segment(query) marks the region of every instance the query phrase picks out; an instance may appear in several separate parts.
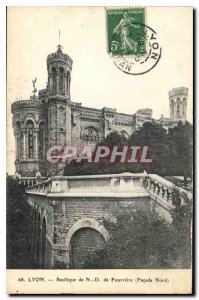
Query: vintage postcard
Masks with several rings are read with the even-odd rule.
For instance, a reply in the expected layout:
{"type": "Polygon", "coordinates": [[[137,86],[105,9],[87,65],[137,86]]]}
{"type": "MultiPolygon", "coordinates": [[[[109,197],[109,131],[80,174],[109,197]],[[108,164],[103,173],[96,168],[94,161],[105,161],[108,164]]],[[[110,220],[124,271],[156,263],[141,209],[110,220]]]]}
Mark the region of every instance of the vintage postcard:
{"type": "Polygon", "coordinates": [[[12,294],[193,294],[192,272],[193,154],[193,9],[189,7],[139,7],[7,7],[7,14],[7,293],[12,294]]]}

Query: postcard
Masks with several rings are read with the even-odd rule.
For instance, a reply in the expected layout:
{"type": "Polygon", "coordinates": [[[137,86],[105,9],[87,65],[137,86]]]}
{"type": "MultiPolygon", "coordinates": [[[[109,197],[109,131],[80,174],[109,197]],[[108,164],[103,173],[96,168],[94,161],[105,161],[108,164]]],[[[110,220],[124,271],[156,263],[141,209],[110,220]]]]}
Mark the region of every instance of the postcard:
{"type": "Polygon", "coordinates": [[[7,7],[7,271],[7,294],[193,294],[192,262],[193,166],[193,7],[13,7],[7,7]]]}

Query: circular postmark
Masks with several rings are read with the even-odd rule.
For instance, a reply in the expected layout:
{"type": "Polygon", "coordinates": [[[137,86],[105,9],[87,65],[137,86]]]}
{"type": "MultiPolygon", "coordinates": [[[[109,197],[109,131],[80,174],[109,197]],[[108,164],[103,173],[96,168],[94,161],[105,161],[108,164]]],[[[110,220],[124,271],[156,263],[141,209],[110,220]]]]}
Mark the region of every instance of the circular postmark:
{"type": "Polygon", "coordinates": [[[153,69],[158,63],[161,57],[161,48],[159,44],[158,37],[156,31],[150,27],[146,25],[138,23],[128,23],[128,24],[116,29],[111,40],[109,47],[109,52],[114,64],[123,72],[127,74],[134,75],[141,75],[146,73],[153,69]],[[131,30],[129,30],[129,25],[130,27],[131,30]]]}

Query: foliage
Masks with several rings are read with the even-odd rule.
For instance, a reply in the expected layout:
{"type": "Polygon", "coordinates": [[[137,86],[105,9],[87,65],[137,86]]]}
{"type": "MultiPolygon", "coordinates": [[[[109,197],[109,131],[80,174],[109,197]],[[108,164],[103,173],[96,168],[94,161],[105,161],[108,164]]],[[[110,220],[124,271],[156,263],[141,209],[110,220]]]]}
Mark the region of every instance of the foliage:
{"type": "Polygon", "coordinates": [[[178,206],[172,211],[173,221],[170,225],[153,210],[152,212],[138,211],[136,212],[132,209],[124,209],[118,214],[117,214],[114,222],[109,220],[104,220],[104,224],[110,234],[109,240],[104,250],[96,254],[91,260],[88,256],[88,261],[84,267],[87,268],[114,268],[123,269],[127,268],[131,269],[142,268],[146,268],[150,269],[157,268],[170,268],[190,268],[191,260],[191,217],[190,204],[180,207],[178,206]]]}
{"type": "Polygon", "coordinates": [[[154,122],[145,122],[142,127],[139,128],[136,132],[132,134],[129,140],[129,144],[134,145],[144,145],[148,146],[150,151],[152,154],[152,163],[148,165],[144,166],[145,170],[151,173],[153,173],[164,174],[165,170],[165,160],[164,158],[166,145],[165,142],[166,135],[166,131],[161,124],[154,122]]]}
{"type": "Polygon", "coordinates": [[[179,200],[180,195],[178,189],[174,189],[175,208],[176,209],[173,209],[171,213],[172,217],[172,226],[174,227],[175,231],[175,236],[178,247],[177,249],[178,253],[178,261],[179,265],[183,264],[185,268],[189,268],[190,267],[191,255],[191,239],[192,217],[192,201],[190,201],[185,193],[183,193],[183,197],[184,203],[186,205],[179,205],[180,201],[179,200]]]}
{"type": "Polygon", "coordinates": [[[31,238],[30,217],[30,209],[25,197],[25,190],[23,184],[19,184],[17,180],[12,178],[13,177],[9,176],[7,178],[7,268],[28,268],[33,267],[33,263],[30,256],[31,238]]]}
{"type": "Polygon", "coordinates": [[[186,187],[187,181],[187,176],[192,177],[193,157],[193,128],[191,124],[187,122],[183,125],[182,122],[179,122],[178,125],[170,129],[169,130],[166,141],[167,145],[166,162],[167,168],[169,172],[169,175],[179,175],[184,176],[184,183],[186,187]]]}
{"type": "Polygon", "coordinates": [[[121,162],[110,163],[108,159],[103,159],[98,163],[83,161],[80,163],[73,161],[65,166],[65,175],[104,174],[127,172],[142,172],[145,170],[150,173],[155,173],[161,175],[161,176],[172,175],[184,176],[186,186],[186,177],[192,175],[192,153],[193,143],[192,139],[193,133],[193,129],[191,124],[187,122],[183,125],[180,121],[177,126],[170,128],[168,134],[161,124],[154,122],[146,122],[127,139],[116,131],[111,132],[108,136],[99,143],[99,145],[106,145],[111,146],[118,145],[122,146],[126,145],[133,146],[149,146],[148,150],[152,156],[152,163],[148,164],[138,163],[119,163],[121,162]]]}
{"type": "Polygon", "coordinates": [[[114,131],[109,134],[108,134],[106,138],[99,143],[99,145],[107,145],[112,146],[122,144],[124,145],[128,143],[128,142],[127,138],[123,135],[120,134],[116,131],[114,131]]]}

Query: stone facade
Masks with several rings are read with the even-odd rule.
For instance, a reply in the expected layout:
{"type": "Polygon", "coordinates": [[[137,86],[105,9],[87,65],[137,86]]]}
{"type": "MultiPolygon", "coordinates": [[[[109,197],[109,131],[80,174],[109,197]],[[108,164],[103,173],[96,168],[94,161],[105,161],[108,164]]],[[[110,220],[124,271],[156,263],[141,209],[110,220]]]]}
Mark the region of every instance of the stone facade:
{"type": "MultiPolygon", "coordinates": [[[[124,209],[128,209],[132,208],[133,211],[143,210],[149,212],[154,208],[163,217],[169,222],[171,222],[170,210],[173,208],[172,195],[173,184],[157,175],[143,173],[138,174],[125,173],[121,174],[109,175],[61,176],[56,176],[26,189],[27,199],[31,207],[32,215],[32,253],[41,268],[83,268],[87,260],[99,250],[103,248],[109,237],[109,230],[104,223],[104,219],[108,220],[115,221],[115,216],[124,209]]],[[[192,195],[181,189],[179,193],[186,193],[191,200],[192,195]]],[[[183,204],[183,197],[180,202],[183,204]]]]}
{"type": "MultiPolygon", "coordinates": [[[[39,91],[38,96],[31,96],[29,100],[21,100],[12,104],[13,124],[15,139],[16,157],[15,164],[17,173],[24,177],[35,177],[38,172],[42,176],[53,175],[57,174],[57,168],[49,167],[45,162],[45,156],[48,149],[54,145],[71,145],[79,147],[86,145],[94,145],[105,137],[111,132],[115,130],[128,137],[146,121],[154,121],[152,114],[152,110],[147,108],[138,110],[135,114],[130,114],[118,113],[115,109],[105,107],[101,109],[97,109],[81,106],[83,104],[71,101],[70,92],[70,88],[72,65],[72,59],[67,55],[62,52],[62,47],[59,45],[56,52],[48,55],[47,59],[48,81],[46,88],[39,91]]],[[[169,118],[162,117],[156,121],[160,123],[167,129],[177,123],[178,120],[186,121],[186,107],[187,103],[188,89],[184,88],[177,88],[169,92],[170,109],[171,113],[169,118]]]]}

